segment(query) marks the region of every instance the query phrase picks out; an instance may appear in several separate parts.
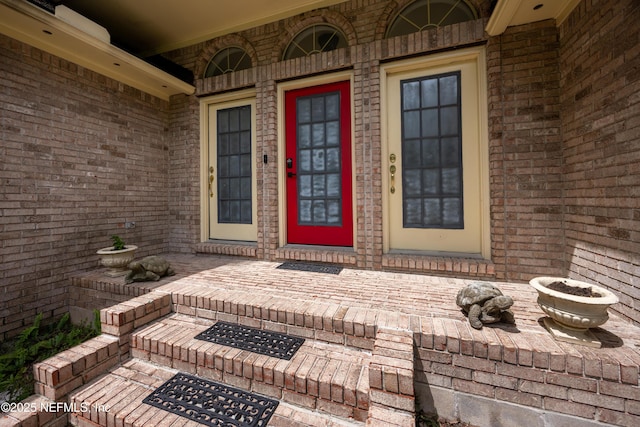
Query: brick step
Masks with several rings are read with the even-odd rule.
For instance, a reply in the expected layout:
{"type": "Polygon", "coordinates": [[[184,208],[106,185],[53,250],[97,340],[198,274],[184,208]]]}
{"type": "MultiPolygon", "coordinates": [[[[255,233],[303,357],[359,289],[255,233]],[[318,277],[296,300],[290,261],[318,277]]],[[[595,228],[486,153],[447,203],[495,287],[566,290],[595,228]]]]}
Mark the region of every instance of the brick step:
{"type": "Polygon", "coordinates": [[[132,332],[130,343],[131,356],[136,358],[268,396],[293,405],[315,411],[319,411],[347,419],[366,421],[369,405],[369,365],[372,357],[369,352],[340,345],[307,339],[290,361],[284,360],[195,339],[196,335],[213,325],[215,321],[178,314],[171,314],[132,332]]]}
{"type": "MultiPolygon", "coordinates": [[[[123,363],[105,375],[69,394],[69,403],[76,409],[69,416],[69,424],[79,427],[111,426],[122,427],[153,426],[196,427],[202,425],[188,419],[143,403],[141,401],[154,390],[176,374],[176,370],[161,366],[134,358],[123,363]]],[[[269,426],[291,427],[314,426],[362,427],[364,423],[338,418],[315,411],[297,407],[282,401],[269,421],[269,426]]]]}

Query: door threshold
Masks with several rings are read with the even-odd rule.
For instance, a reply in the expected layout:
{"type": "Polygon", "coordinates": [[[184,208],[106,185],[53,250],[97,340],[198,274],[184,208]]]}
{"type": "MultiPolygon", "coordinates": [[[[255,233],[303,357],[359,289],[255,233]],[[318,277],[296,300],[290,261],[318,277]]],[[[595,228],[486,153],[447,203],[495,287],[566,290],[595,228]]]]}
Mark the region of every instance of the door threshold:
{"type": "Polygon", "coordinates": [[[357,256],[353,247],[326,246],[294,244],[288,244],[277,249],[274,257],[278,260],[305,261],[346,265],[351,265],[355,266],[357,263],[357,256]]]}

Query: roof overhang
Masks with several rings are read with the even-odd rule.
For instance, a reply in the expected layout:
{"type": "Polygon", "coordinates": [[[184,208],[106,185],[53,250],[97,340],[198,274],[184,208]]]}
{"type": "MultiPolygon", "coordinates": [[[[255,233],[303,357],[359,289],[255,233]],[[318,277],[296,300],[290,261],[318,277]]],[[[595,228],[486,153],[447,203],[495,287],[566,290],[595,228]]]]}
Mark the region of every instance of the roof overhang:
{"type": "Polygon", "coordinates": [[[579,4],[581,0],[498,0],[493,12],[486,26],[486,32],[491,36],[497,36],[501,34],[510,26],[516,26],[548,19],[555,19],[558,26],[564,21],[575,7],[579,4]]]}
{"type": "Polygon", "coordinates": [[[155,96],[167,100],[173,95],[195,93],[195,87],[112,45],[106,30],[87,20],[66,11],[55,15],[22,0],[0,0],[0,32],[15,39],[33,46],[155,96]]]}

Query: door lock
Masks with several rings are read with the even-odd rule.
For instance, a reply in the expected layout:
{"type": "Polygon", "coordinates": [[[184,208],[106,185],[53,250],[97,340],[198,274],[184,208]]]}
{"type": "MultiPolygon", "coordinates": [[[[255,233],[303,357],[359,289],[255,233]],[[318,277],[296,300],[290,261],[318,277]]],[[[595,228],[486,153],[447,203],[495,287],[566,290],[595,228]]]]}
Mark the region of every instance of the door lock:
{"type": "MultiPolygon", "coordinates": [[[[286,161],[286,165],[287,169],[292,169],[293,167],[293,159],[291,158],[287,158],[286,161]]],[[[296,173],[290,171],[288,172],[287,173],[287,177],[290,178],[296,177],[296,173]]]]}

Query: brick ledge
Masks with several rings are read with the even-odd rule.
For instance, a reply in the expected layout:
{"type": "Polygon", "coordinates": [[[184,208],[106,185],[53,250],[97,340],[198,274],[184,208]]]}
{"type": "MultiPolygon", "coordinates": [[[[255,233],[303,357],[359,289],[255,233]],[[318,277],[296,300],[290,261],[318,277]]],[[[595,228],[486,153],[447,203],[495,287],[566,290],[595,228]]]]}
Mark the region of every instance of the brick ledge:
{"type": "Polygon", "coordinates": [[[394,253],[389,253],[382,256],[382,265],[383,269],[401,271],[434,274],[441,275],[454,275],[458,277],[484,278],[495,279],[496,275],[494,263],[490,260],[467,257],[439,256],[422,254],[394,253]]]}
{"type": "Polygon", "coordinates": [[[296,245],[287,245],[277,249],[275,253],[276,260],[292,260],[301,261],[322,262],[355,266],[357,263],[357,254],[351,248],[316,246],[296,245]]]}
{"type": "Polygon", "coordinates": [[[213,254],[248,257],[255,258],[257,255],[257,244],[253,242],[217,241],[209,241],[195,244],[193,248],[196,253],[213,254]]]}

